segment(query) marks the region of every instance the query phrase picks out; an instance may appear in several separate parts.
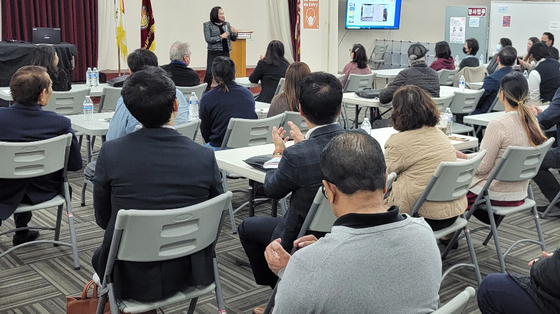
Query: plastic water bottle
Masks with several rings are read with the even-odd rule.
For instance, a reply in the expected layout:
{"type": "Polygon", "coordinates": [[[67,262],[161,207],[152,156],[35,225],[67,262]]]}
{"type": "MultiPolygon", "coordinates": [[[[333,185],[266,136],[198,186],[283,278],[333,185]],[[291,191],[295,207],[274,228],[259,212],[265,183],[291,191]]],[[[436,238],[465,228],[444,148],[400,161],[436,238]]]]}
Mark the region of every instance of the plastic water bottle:
{"type": "Polygon", "coordinates": [[[460,60],[458,55],[456,55],[454,59],[455,67],[459,67],[460,61],[460,60]]]}
{"type": "Polygon", "coordinates": [[[198,119],[199,107],[199,100],[195,92],[191,92],[191,95],[189,99],[189,122],[194,120],[198,119]]]}
{"type": "Polygon", "coordinates": [[[527,71],[526,69],[523,73],[523,74],[526,80],[527,79],[528,81],[529,75],[527,71]]]}
{"type": "Polygon", "coordinates": [[[86,96],[86,97],[83,104],[84,118],[84,119],[88,124],[92,122],[90,121],[93,121],[93,102],[90,97],[91,96],[86,96]]]}
{"type": "Polygon", "coordinates": [[[452,114],[450,107],[446,108],[446,109],[444,114],[447,120],[446,135],[450,136],[452,134],[453,116],[453,112],[452,114]]]}
{"type": "Polygon", "coordinates": [[[485,61],[484,56],[482,53],[479,58],[479,65],[482,65],[486,62],[483,61],[485,61]]]}
{"type": "Polygon", "coordinates": [[[86,72],[86,85],[87,87],[91,87],[92,85],[93,72],[89,66],[86,72]]]}
{"type": "Polygon", "coordinates": [[[92,73],[93,71],[93,78],[92,85],[93,87],[97,87],[99,84],[99,72],[97,68],[95,67],[94,66],[92,73]]]}
{"type": "Polygon", "coordinates": [[[463,75],[462,74],[459,80],[459,90],[462,92],[464,92],[465,88],[465,79],[463,75]]]}
{"type": "Polygon", "coordinates": [[[367,134],[371,135],[371,125],[368,118],[366,117],[362,123],[361,125],[361,129],[368,133],[367,134]]]}

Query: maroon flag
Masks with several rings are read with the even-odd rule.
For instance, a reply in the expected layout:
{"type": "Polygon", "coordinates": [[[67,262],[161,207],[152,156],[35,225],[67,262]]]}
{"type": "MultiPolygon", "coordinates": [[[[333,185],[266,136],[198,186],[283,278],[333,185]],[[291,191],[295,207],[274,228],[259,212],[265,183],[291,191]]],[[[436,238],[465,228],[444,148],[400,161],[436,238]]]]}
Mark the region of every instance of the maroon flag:
{"type": "Polygon", "coordinates": [[[141,43],[142,47],[153,51],[155,50],[155,19],[153,13],[151,4],[151,0],[142,0],[141,23],[141,43]]]}

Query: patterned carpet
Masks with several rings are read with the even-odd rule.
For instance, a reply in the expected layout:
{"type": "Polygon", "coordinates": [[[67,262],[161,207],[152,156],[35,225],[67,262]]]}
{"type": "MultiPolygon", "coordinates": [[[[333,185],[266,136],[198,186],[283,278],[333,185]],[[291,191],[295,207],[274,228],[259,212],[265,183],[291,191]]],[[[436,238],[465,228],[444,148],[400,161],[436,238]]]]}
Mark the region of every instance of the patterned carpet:
{"type": "MultiPolygon", "coordinates": [[[[86,197],[86,206],[80,207],[79,193],[83,178],[81,172],[70,173],[71,184],[74,191],[73,205],[78,241],[81,268],[78,272],[73,269],[71,251],[69,247],[53,247],[49,245],[33,245],[17,250],[0,260],[0,313],[11,314],[34,313],[65,313],[65,296],[79,295],[85,283],[90,279],[93,272],[90,262],[93,252],[101,243],[103,231],[95,225],[92,203],[92,191],[89,187],[86,197]]],[[[235,266],[235,261],[247,259],[236,235],[232,234],[227,216],[217,248],[221,280],[228,313],[250,313],[253,307],[266,303],[271,291],[268,287],[262,287],[255,285],[250,268],[235,266]]],[[[520,213],[506,218],[499,230],[503,248],[521,237],[536,237],[532,216],[528,213],[520,213]]],[[[469,285],[476,287],[474,273],[469,269],[462,269],[451,274],[442,284],[440,292],[442,303],[446,302],[469,285]]],[[[481,244],[486,234],[481,232],[473,235],[477,255],[483,276],[500,270],[492,240],[487,247],[481,244]]],[[[540,255],[540,248],[532,244],[524,244],[517,247],[506,260],[508,270],[528,275],[527,261],[540,255]]],[[[560,221],[557,217],[541,220],[548,249],[552,250],[560,246],[560,221]]],[[[458,262],[469,262],[469,255],[463,239],[458,250],[453,251],[444,262],[444,269],[458,262]]],[[[217,313],[214,295],[208,295],[200,300],[195,313],[217,313]]],[[[52,223],[55,219],[54,211],[35,212],[32,223],[52,223]]],[[[164,309],[165,313],[185,313],[189,304],[178,304],[164,309]]],[[[11,247],[11,235],[0,236],[0,250],[4,251],[11,247]]],[[[248,184],[246,180],[230,180],[230,189],[246,188],[248,184]]],[[[262,205],[255,214],[264,216],[270,214],[269,205],[262,205]]],[[[386,268],[388,265],[366,265],[372,268],[372,278],[368,279],[375,285],[375,268],[386,268]]],[[[63,219],[62,233],[61,237],[63,241],[69,238],[66,220],[63,219]]],[[[242,203],[245,194],[237,192],[234,196],[234,206],[242,203]]],[[[471,301],[466,313],[479,313],[475,301],[471,301]]],[[[235,217],[238,225],[248,214],[247,209],[235,217]]],[[[546,203],[540,192],[536,189],[537,199],[540,205],[546,203]]],[[[13,226],[13,220],[9,219],[1,229],[13,226]]],[[[481,225],[473,218],[471,222],[471,229],[481,225]]],[[[52,232],[44,231],[41,238],[52,237],[52,232]]],[[[410,261],[410,267],[415,267],[414,261],[410,261]]]]}

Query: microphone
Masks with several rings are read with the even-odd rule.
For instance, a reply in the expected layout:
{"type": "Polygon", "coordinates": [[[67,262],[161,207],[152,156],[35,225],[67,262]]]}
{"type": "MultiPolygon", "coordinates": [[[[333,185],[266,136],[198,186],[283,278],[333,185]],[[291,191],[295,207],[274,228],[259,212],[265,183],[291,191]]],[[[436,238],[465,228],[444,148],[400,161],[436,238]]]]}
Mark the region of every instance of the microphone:
{"type": "Polygon", "coordinates": [[[224,28],[225,32],[228,32],[229,34],[228,23],[227,25],[225,21],[224,23],[224,28]]]}

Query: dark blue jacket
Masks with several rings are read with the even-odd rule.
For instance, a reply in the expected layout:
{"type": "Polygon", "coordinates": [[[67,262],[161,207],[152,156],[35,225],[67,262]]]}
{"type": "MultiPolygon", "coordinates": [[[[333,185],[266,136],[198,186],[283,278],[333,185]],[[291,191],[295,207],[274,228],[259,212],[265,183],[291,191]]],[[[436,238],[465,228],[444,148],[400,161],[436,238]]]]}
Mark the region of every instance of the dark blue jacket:
{"type": "Polygon", "coordinates": [[[477,107],[473,114],[487,113],[496,97],[500,88],[500,82],[504,76],[512,71],[512,67],[507,66],[497,70],[492,74],[486,77],[481,88],[485,90],[477,105],[477,107]]]}
{"type": "Polygon", "coordinates": [[[291,192],[290,207],[281,220],[274,231],[271,240],[278,238],[282,239],[281,243],[286,250],[290,251],[308,212],[318,189],[321,185],[322,177],[320,165],[320,156],[323,149],[330,140],[344,131],[337,123],[319,128],[313,131],[310,138],[287,148],[284,152],[277,169],[267,170],[264,186],[265,193],[269,198],[281,199],[291,192]]]}
{"type": "Polygon", "coordinates": [[[552,99],[549,104],[549,107],[537,116],[539,123],[544,131],[556,125],[557,129],[556,141],[560,144],[560,87],[555,93],[552,99]]]}
{"type": "MultiPolygon", "coordinates": [[[[82,159],[77,139],[72,129],[70,120],[66,117],[51,111],[44,111],[40,105],[21,105],[16,102],[13,106],[0,108],[0,141],[9,142],[27,142],[43,140],[72,132],[72,142],[69,155],[68,170],[75,171],[82,169],[82,159]]],[[[0,220],[5,220],[12,215],[20,203],[25,199],[26,203],[35,204],[49,200],[61,193],[61,185],[62,181],[61,172],[57,172],[39,177],[27,179],[0,179],[0,220]]]]}

